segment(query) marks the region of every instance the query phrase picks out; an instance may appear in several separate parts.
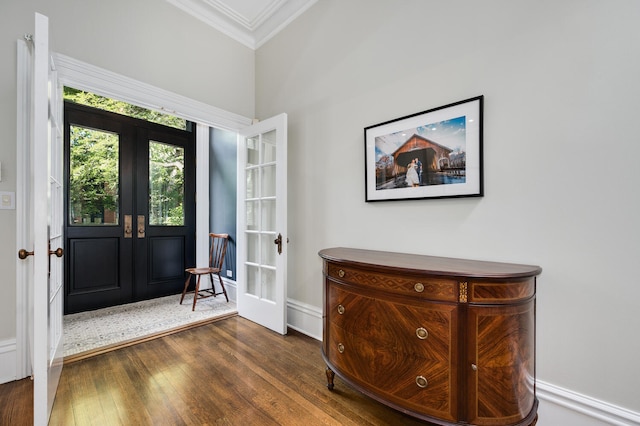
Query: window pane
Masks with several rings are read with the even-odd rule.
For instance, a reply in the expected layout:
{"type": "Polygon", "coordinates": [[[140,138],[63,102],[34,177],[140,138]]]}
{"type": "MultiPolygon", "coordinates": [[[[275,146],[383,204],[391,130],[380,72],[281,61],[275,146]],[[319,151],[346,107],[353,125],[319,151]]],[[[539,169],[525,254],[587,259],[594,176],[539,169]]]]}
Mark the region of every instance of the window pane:
{"type": "Polygon", "coordinates": [[[259,211],[259,201],[246,201],[246,230],[259,230],[259,219],[258,215],[259,211]]]}
{"type": "Polygon", "coordinates": [[[260,264],[260,259],[259,234],[247,234],[247,261],[253,263],[260,264]]]}
{"type": "Polygon", "coordinates": [[[149,225],[184,226],[184,221],[184,148],[159,142],[150,141],[149,146],[149,225]]]}
{"type": "Polygon", "coordinates": [[[245,292],[250,295],[258,296],[260,294],[258,293],[260,286],[260,271],[259,267],[248,265],[246,267],[246,287],[245,292]]]}
{"type": "Polygon", "coordinates": [[[262,277],[261,298],[271,301],[275,301],[276,288],[275,271],[276,270],[264,268],[262,270],[262,277]]]}
{"type": "Polygon", "coordinates": [[[69,200],[69,222],[73,225],[118,225],[119,218],[119,135],[109,132],[71,125],[70,130],[70,171],[69,200]]]}
{"type": "Polygon", "coordinates": [[[123,102],[101,96],[96,94],[75,89],[65,86],[63,95],[65,101],[73,102],[116,113],[176,128],[183,130],[187,130],[187,120],[173,116],[123,102]]]}
{"type": "Polygon", "coordinates": [[[270,197],[276,195],[276,166],[265,166],[262,170],[262,186],[261,197],[270,197]]]}
{"type": "Polygon", "coordinates": [[[257,138],[248,138],[246,142],[247,144],[247,154],[246,152],[247,160],[247,166],[254,166],[259,164],[259,143],[257,138]]]}
{"type": "Polygon", "coordinates": [[[277,131],[273,130],[262,135],[263,148],[263,157],[262,164],[274,162],[276,161],[276,132],[277,131]]]}
{"type": "Polygon", "coordinates": [[[258,176],[259,168],[247,169],[246,184],[246,198],[258,198],[260,195],[258,191],[258,176]]]}
{"type": "Polygon", "coordinates": [[[261,264],[269,266],[275,267],[277,248],[274,242],[275,238],[272,234],[262,234],[261,239],[262,255],[261,264]]]}
{"type": "Polygon", "coordinates": [[[276,232],[276,200],[264,200],[262,203],[262,207],[261,230],[263,231],[276,232]]]}

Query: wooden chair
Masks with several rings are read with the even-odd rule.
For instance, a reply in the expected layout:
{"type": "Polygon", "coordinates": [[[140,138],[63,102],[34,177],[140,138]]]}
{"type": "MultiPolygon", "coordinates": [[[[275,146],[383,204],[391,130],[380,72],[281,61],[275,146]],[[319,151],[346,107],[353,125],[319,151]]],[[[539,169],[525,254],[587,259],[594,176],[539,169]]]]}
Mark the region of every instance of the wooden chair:
{"type": "Polygon", "coordinates": [[[185,270],[188,274],[180,301],[181,305],[187,290],[192,276],[197,276],[197,280],[195,286],[192,310],[194,312],[197,300],[223,294],[228,302],[229,301],[223,281],[220,275],[225,257],[228,240],[228,234],[221,234],[209,233],[210,241],[209,267],[199,267],[189,268],[185,270]],[[211,289],[200,290],[200,282],[201,276],[209,274],[211,281],[211,289]],[[213,276],[215,274],[217,275],[223,292],[216,293],[213,276]]]}

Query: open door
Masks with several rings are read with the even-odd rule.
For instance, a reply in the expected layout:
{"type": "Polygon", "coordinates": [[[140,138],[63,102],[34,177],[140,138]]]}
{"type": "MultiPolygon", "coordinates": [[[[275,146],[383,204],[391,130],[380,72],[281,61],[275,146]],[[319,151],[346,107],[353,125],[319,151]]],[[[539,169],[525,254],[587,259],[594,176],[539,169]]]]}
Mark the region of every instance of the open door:
{"type": "Polygon", "coordinates": [[[287,234],[287,117],[285,113],[243,129],[240,133],[238,147],[238,220],[237,245],[238,249],[237,294],[237,306],[239,315],[282,334],[286,334],[287,326],[286,304],[287,234]]]}
{"type": "Polygon", "coordinates": [[[28,133],[23,150],[26,160],[22,171],[25,213],[29,217],[24,222],[25,247],[19,251],[18,255],[29,271],[25,274],[29,296],[29,343],[31,359],[31,369],[34,382],[34,425],[46,425],[49,419],[62,367],[63,332],[62,327],[63,299],[62,230],[62,198],[64,193],[62,186],[62,135],[60,131],[59,103],[56,97],[58,92],[49,52],[48,17],[36,13],[33,45],[29,48],[24,44],[19,50],[25,57],[26,69],[18,70],[26,75],[20,77],[28,80],[21,120],[28,122],[28,133]]]}

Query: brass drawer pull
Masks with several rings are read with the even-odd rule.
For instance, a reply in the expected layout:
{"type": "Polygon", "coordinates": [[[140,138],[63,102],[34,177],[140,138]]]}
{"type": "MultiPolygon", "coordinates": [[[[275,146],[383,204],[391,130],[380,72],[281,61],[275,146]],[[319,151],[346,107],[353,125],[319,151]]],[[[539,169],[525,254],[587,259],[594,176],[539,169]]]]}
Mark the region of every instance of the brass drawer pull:
{"type": "Polygon", "coordinates": [[[342,343],[338,343],[338,349],[339,353],[344,353],[345,348],[343,344],[342,343]]]}
{"type": "Polygon", "coordinates": [[[423,340],[427,339],[429,334],[427,330],[425,328],[421,327],[416,329],[416,334],[419,339],[423,340]]]}
{"type": "Polygon", "coordinates": [[[424,285],[421,283],[416,283],[414,286],[414,290],[419,293],[424,291],[424,285]]]}
{"type": "Polygon", "coordinates": [[[345,309],[343,305],[339,304],[337,308],[338,313],[341,315],[343,315],[345,313],[345,309]]]}
{"type": "Polygon", "coordinates": [[[341,269],[338,271],[338,275],[341,279],[342,278],[345,276],[345,271],[341,269]]]}
{"type": "Polygon", "coordinates": [[[422,376],[417,376],[416,378],[416,382],[417,386],[421,388],[425,388],[428,386],[428,382],[426,378],[422,376]]]}

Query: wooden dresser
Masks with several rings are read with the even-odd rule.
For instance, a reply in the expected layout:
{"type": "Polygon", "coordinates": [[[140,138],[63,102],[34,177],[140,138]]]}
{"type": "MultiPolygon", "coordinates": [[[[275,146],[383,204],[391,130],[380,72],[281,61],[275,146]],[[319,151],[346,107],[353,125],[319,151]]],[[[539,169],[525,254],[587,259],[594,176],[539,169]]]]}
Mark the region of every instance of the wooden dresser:
{"type": "Polygon", "coordinates": [[[327,365],[328,388],[333,390],[334,374],[359,391],[397,410],[437,425],[534,425],[537,420],[537,401],[535,389],[535,304],[536,276],[542,272],[539,266],[486,262],[346,248],[331,248],[318,252],[324,261],[323,357],[327,365]]]}

